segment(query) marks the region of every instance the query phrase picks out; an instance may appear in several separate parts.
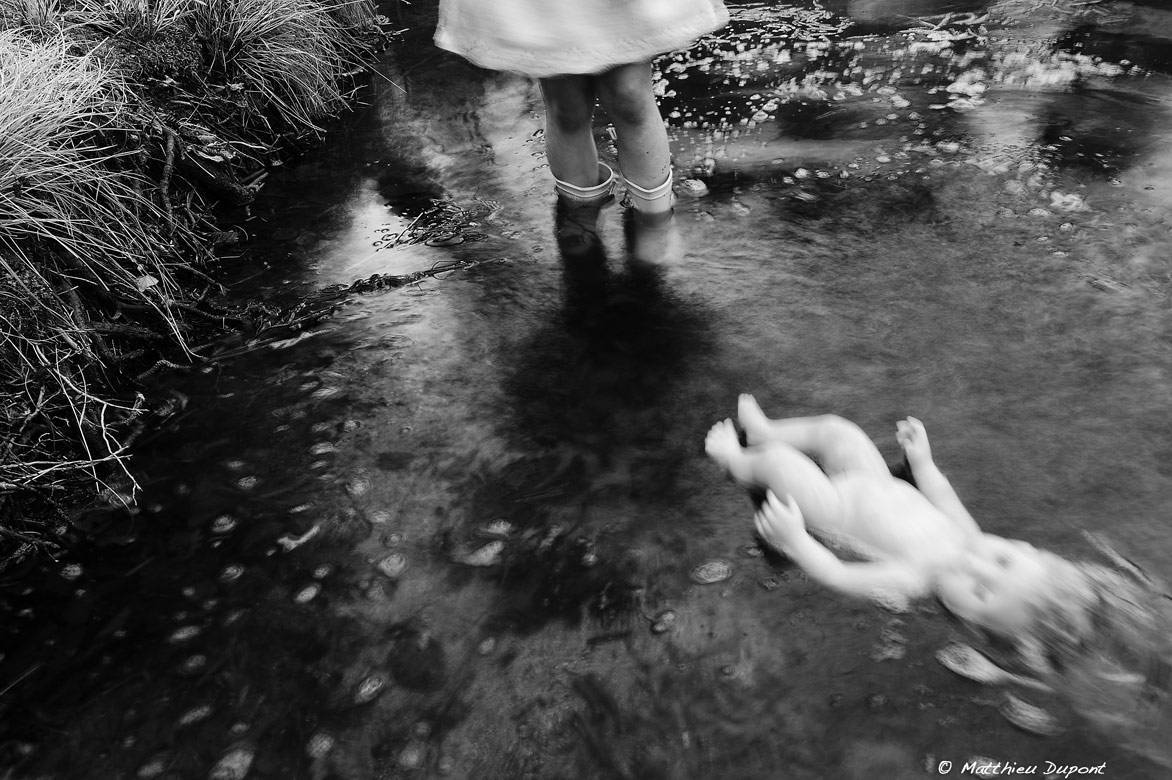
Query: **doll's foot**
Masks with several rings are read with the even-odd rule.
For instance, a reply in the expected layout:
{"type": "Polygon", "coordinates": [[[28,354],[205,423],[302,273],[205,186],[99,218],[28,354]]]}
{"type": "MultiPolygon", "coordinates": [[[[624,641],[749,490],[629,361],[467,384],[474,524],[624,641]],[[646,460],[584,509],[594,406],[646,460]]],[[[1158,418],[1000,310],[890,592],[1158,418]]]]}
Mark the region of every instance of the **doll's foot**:
{"type": "Polygon", "coordinates": [[[740,394],[738,401],[738,421],[746,433],[746,440],[749,445],[759,444],[767,440],[770,426],[770,422],[752,395],[748,394],[740,394]]]}
{"type": "Polygon", "coordinates": [[[734,459],[743,453],[738,435],[733,423],[729,418],[712,426],[705,439],[705,453],[718,464],[731,471],[734,459]]]}

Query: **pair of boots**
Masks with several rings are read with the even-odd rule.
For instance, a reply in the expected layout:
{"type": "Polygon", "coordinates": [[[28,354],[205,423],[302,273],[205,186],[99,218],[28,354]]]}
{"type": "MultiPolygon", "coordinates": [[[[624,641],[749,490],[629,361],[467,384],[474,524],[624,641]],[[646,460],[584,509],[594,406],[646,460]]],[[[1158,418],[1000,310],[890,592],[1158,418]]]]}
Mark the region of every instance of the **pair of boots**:
{"type": "MultiPolygon", "coordinates": [[[[555,189],[558,195],[557,212],[557,239],[562,252],[570,256],[589,253],[599,242],[597,234],[597,221],[601,208],[612,200],[617,181],[615,173],[607,164],[599,161],[599,173],[600,183],[590,187],[580,187],[555,179],[555,189]]],[[[672,178],[671,173],[661,185],[649,190],[626,181],[628,209],[625,216],[625,228],[632,259],[655,263],[666,261],[670,252],[669,241],[672,236],[671,225],[674,213],[673,205],[672,178]]]]}

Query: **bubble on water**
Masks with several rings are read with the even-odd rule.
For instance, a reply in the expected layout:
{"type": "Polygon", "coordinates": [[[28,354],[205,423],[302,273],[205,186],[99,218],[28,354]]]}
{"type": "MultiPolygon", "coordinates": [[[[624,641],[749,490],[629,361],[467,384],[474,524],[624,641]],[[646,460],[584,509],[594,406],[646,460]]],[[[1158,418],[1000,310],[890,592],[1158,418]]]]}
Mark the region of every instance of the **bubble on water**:
{"type": "Polygon", "coordinates": [[[353,697],[354,703],[362,704],[367,703],[375,699],[383,690],[386,686],[387,682],[386,678],[379,675],[373,675],[362,680],[356,689],[353,697]]]}
{"type": "Polygon", "coordinates": [[[405,571],[408,566],[408,559],[403,555],[399,553],[392,553],[378,562],[376,566],[380,572],[389,578],[396,579],[405,571]]]}
{"type": "Polygon", "coordinates": [[[1044,218],[1051,217],[1053,213],[1046,209],[1038,207],[1029,210],[1028,215],[1033,217],[1044,218]]]}
{"type": "Polygon", "coordinates": [[[294,602],[298,604],[305,604],[311,601],[319,595],[322,589],[320,584],[314,583],[307,585],[297,592],[293,598],[294,602]]]}
{"type": "Polygon", "coordinates": [[[346,488],[347,492],[353,497],[360,497],[370,490],[370,481],[364,478],[356,478],[347,483],[346,488]]]}
{"type": "Polygon", "coordinates": [[[307,511],[313,507],[313,503],[304,503],[296,506],[289,510],[291,514],[292,513],[301,513],[307,511]]]}
{"type": "Polygon", "coordinates": [[[239,478],[236,483],[239,488],[243,490],[253,490],[259,482],[259,478],[252,475],[239,478]]]}
{"type": "Polygon", "coordinates": [[[331,574],[333,569],[330,564],[322,564],[315,568],[312,575],[315,579],[323,579],[331,574]]]}
{"type": "Polygon", "coordinates": [[[699,584],[712,584],[726,580],[732,576],[733,570],[731,562],[720,558],[707,561],[693,568],[689,573],[690,579],[699,584]]]}
{"type": "Polygon", "coordinates": [[[240,578],[244,572],[244,568],[236,564],[232,564],[225,567],[221,572],[219,576],[219,581],[223,583],[230,583],[240,578]]]}
{"type": "Polygon", "coordinates": [[[201,705],[191,708],[181,716],[177,722],[178,727],[184,727],[189,726],[207,719],[213,712],[213,708],[209,705],[201,705]]]}
{"type": "Polygon", "coordinates": [[[332,750],[337,741],[330,734],[323,732],[318,732],[313,734],[307,743],[305,749],[307,756],[314,759],[319,759],[325,756],[332,750]]]}
{"type": "Polygon", "coordinates": [[[208,658],[204,655],[198,653],[187,658],[180,664],[179,669],[180,673],[185,674],[193,674],[200,671],[206,667],[208,658]]]}
{"type": "Polygon", "coordinates": [[[776,577],[771,576],[762,578],[758,581],[758,585],[763,589],[767,591],[771,591],[777,589],[782,585],[782,581],[776,577]]]}
{"type": "Polygon", "coordinates": [[[167,641],[173,643],[183,643],[189,641],[201,633],[202,628],[195,625],[187,625],[179,628],[172,632],[167,641]]]}
{"type": "Polygon", "coordinates": [[[361,422],[357,420],[351,419],[347,419],[343,424],[343,431],[348,433],[356,431],[357,429],[361,427],[361,422]]]}
{"type": "Polygon", "coordinates": [[[691,197],[701,198],[708,193],[709,189],[706,183],[698,179],[684,179],[679,184],[678,190],[682,194],[691,197]]]}
{"type": "Polygon", "coordinates": [[[234,529],[238,523],[237,519],[229,515],[225,514],[218,517],[214,520],[211,527],[213,532],[219,534],[227,533],[234,529]]]}
{"type": "Polygon", "coordinates": [[[328,399],[340,393],[342,389],[335,387],[323,387],[311,393],[310,398],[314,400],[323,400],[328,399]]]}
{"type": "Polygon", "coordinates": [[[251,747],[239,747],[228,752],[214,766],[208,776],[208,780],[243,780],[248,775],[255,757],[255,753],[251,747]]]}
{"type": "Polygon", "coordinates": [[[82,575],[83,571],[82,567],[78,564],[68,564],[62,568],[60,573],[61,577],[68,581],[72,581],[77,579],[82,575]]]}
{"type": "Polygon", "coordinates": [[[884,155],[880,155],[875,158],[876,163],[884,164],[889,163],[893,160],[890,156],[884,155]]]}
{"type": "Polygon", "coordinates": [[[747,558],[759,558],[764,556],[765,552],[763,548],[758,544],[754,543],[751,543],[738,548],[738,554],[747,558]]]}
{"type": "Polygon", "coordinates": [[[496,649],[496,639],[492,637],[487,637],[477,644],[477,653],[482,656],[490,655],[496,649]]]}
{"type": "Polygon", "coordinates": [[[236,459],[225,461],[224,466],[228,469],[234,471],[238,471],[244,468],[246,464],[245,461],[236,459]]]}
{"type": "Polygon", "coordinates": [[[234,738],[238,738],[247,733],[250,729],[249,723],[244,722],[236,722],[229,728],[228,735],[234,738]]]}
{"type": "Polygon", "coordinates": [[[386,524],[392,519],[392,515],[388,510],[376,510],[370,513],[368,517],[369,521],[373,524],[386,524]]]}

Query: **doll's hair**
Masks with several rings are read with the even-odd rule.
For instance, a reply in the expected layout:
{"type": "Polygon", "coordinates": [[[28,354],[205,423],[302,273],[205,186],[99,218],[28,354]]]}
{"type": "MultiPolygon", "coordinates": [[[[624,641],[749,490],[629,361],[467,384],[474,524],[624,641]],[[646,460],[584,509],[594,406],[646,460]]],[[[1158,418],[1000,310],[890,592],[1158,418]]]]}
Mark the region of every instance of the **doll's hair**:
{"type": "Polygon", "coordinates": [[[1172,597],[1136,571],[1126,573],[1096,564],[1070,561],[1045,551],[1038,551],[1048,575],[1042,588],[1024,595],[1032,621],[1020,637],[993,636],[985,629],[992,652],[1007,666],[1045,680],[1081,718],[1090,723],[1094,730],[1117,740],[1156,761],[1172,767],[1172,750],[1166,735],[1172,732],[1172,597]]]}

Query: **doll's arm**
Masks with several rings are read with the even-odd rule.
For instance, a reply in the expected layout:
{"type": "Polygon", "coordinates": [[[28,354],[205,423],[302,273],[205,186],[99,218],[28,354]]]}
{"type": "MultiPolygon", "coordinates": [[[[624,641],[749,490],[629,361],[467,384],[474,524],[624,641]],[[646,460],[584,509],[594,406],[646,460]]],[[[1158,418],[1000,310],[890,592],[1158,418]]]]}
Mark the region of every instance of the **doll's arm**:
{"type": "Polygon", "coordinates": [[[934,463],[925,429],[921,421],[913,417],[897,422],[897,440],[903,449],[918,489],[934,505],[966,530],[975,533],[981,533],[980,528],[963,505],[949,481],[934,463]]]}
{"type": "Polygon", "coordinates": [[[812,538],[806,531],[801,511],[789,496],[784,504],[769,490],[765,500],[755,518],[756,529],[762,538],[793,560],[808,576],[821,584],[849,595],[869,597],[884,593],[894,593],[905,596],[919,595],[926,592],[926,581],[918,572],[904,565],[892,563],[846,563],[837,558],[832,552],[812,538]]]}

